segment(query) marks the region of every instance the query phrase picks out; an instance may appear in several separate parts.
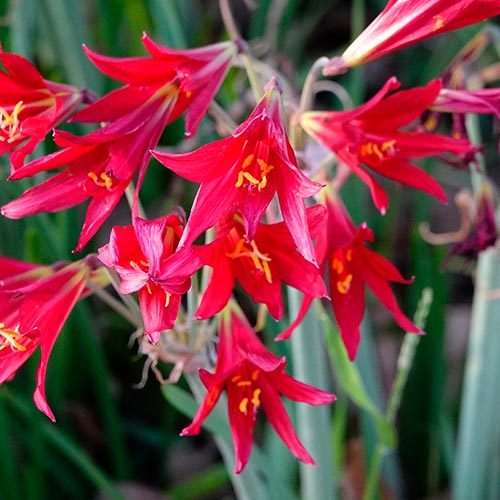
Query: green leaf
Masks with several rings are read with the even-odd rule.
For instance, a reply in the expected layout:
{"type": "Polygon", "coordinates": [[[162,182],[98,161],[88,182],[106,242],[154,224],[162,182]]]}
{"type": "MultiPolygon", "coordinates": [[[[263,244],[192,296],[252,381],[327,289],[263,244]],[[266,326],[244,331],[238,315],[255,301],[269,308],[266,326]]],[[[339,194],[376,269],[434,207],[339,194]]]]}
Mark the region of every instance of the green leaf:
{"type": "Polygon", "coordinates": [[[396,433],[394,427],[389,423],[371,400],[364,386],[359,372],[355,364],[351,363],[339,334],[321,304],[318,302],[318,315],[323,325],[326,339],[327,348],[340,384],[348,396],[357,406],[370,414],[374,420],[379,438],[380,443],[389,448],[393,448],[396,444],[396,433]]]}

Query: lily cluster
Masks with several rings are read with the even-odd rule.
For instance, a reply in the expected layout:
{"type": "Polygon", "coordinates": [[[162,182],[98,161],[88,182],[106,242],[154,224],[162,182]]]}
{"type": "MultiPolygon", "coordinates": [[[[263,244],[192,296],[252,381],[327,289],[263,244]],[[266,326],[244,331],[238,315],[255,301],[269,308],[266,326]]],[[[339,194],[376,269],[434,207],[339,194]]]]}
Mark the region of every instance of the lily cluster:
{"type": "MultiPolygon", "coordinates": [[[[227,395],[229,420],[235,447],[237,474],[249,460],[257,413],[262,406],[273,428],[295,456],[306,463],[315,463],[298,439],[279,395],[312,405],[333,403],[335,395],[298,381],[285,373],[286,360],[271,353],[257,335],[234,296],[246,294],[278,322],[284,317],[283,284],[296,289],[305,296],[297,316],[276,339],[288,339],[316,298],[329,302],[350,360],[355,358],[360,340],[360,327],[365,311],[365,292],[368,287],[405,332],[422,333],[399,307],[390,283],[411,284],[388,260],[370,248],[376,236],[365,222],[355,226],[342,200],[341,185],[352,172],[367,185],[376,209],[383,214],[389,209],[389,197],[377,178],[384,177],[446,201],[445,191],[431,175],[413,163],[423,157],[443,157],[454,165],[472,162],[479,149],[462,134],[443,135],[418,121],[428,114],[490,113],[500,117],[500,91],[450,87],[450,78],[435,79],[424,86],[403,90],[394,76],[370,99],[356,108],[342,111],[317,111],[285,106],[294,96],[284,98],[281,82],[274,76],[266,84],[254,108],[228,136],[186,153],[167,152],[158,145],[166,126],[185,113],[185,136],[193,137],[231,67],[235,66],[247,46],[239,39],[195,49],[173,50],[142,36],[148,57],[109,58],[84,47],[86,54],[101,72],[124,85],[98,99],[91,92],[43,79],[33,65],[19,55],[0,52],[0,154],[11,153],[10,181],[59,170],[1,208],[2,215],[15,219],[43,212],[57,212],[90,201],[75,251],[82,251],[128,191],[131,210],[130,225],[113,227],[108,243],[80,261],[41,266],[0,256],[0,383],[9,380],[40,344],[42,353],[34,399],[38,408],[54,420],[45,396],[45,375],[50,352],[69,313],[78,300],[109,284],[109,276],[116,276],[118,292],[124,296],[137,292],[144,335],[153,345],[182,323],[211,322],[218,330],[217,361],[212,372],[201,366],[200,377],[208,391],[193,421],[181,434],[196,434],[224,391],[227,395]],[[149,220],[140,209],[140,192],[152,156],[168,170],[199,186],[188,216],[181,207],[149,220]],[[49,132],[66,120],[95,124],[95,130],[82,137],[56,128],[52,137],[59,150],[26,163],[26,159],[49,132]],[[306,140],[319,144],[333,161],[319,163],[298,148],[306,140]],[[196,305],[188,319],[182,303],[187,293],[196,305]],[[207,276],[201,289],[192,285],[198,273],[207,276]]],[[[342,55],[323,64],[324,76],[336,75],[435,34],[475,23],[500,13],[498,0],[446,2],[437,0],[390,0],[385,9],[342,55]]],[[[488,227],[488,239],[476,239],[482,250],[497,241],[493,209],[478,214],[481,224],[488,227]]]]}

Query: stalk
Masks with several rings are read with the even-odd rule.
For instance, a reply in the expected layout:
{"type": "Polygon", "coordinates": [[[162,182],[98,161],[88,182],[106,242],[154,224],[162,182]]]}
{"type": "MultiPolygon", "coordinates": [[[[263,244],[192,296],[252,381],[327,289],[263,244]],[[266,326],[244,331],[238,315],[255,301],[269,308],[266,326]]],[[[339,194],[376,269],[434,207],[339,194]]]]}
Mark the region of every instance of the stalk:
{"type": "MultiPolygon", "coordinates": [[[[296,412],[297,435],[318,465],[315,467],[300,463],[301,497],[305,500],[321,499],[326,500],[336,500],[337,496],[337,480],[334,467],[331,435],[330,406],[322,406],[298,405],[296,412]]],[[[311,385],[321,388],[327,388],[327,372],[326,351],[322,341],[322,334],[319,320],[312,307],[296,329],[291,339],[291,346],[293,370],[293,376],[299,380],[311,385]]],[[[290,317],[295,317],[300,307],[301,295],[297,290],[289,288],[288,292],[290,317]]]]}

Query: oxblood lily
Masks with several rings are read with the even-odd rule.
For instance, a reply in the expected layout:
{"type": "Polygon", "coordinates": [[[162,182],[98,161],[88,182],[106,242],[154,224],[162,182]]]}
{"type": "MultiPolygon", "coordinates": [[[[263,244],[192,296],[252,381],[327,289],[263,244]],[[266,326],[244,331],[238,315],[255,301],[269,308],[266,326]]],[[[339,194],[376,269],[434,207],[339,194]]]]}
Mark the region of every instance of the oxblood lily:
{"type": "MultiPolygon", "coordinates": [[[[224,307],[230,298],[236,279],[240,282],[244,290],[251,295],[255,303],[265,303],[272,317],[278,321],[283,315],[282,281],[312,297],[327,297],[326,287],[316,267],[301,256],[296,250],[296,246],[287,227],[283,222],[275,224],[259,224],[253,240],[248,242],[245,237],[245,232],[240,217],[236,217],[225,224],[218,224],[216,240],[207,245],[193,248],[205,263],[213,268],[212,275],[195,315],[198,319],[205,319],[214,315],[224,307]]],[[[317,205],[307,210],[307,219],[312,238],[318,233],[326,215],[323,206],[317,205]]]]}
{"type": "Polygon", "coordinates": [[[253,240],[259,223],[273,197],[277,193],[283,218],[301,254],[310,262],[314,262],[314,253],[307,225],[304,199],[313,195],[321,189],[321,185],[312,182],[298,169],[295,155],[288,140],[283,124],[280,107],[281,89],[274,78],[267,84],[265,95],[251,114],[229,137],[206,145],[193,152],[185,154],[152,153],[165,166],[191,181],[201,183],[180,245],[190,244],[204,231],[213,226],[221,219],[230,218],[238,211],[242,216],[247,242],[253,240]]]}
{"type": "Polygon", "coordinates": [[[231,42],[189,51],[171,51],[156,45],[145,36],[143,42],[154,58],[108,58],[86,50],[96,65],[109,76],[126,81],[128,85],[109,94],[74,116],[79,121],[112,122],[102,128],[83,137],[79,137],[63,132],[56,132],[54,137],[56,144],[64,149],[30,163],[13,173],[9,179],[16,180],[44,171],[63,167],[67,168],[41,184],[26,191],[21,197],[2,207],[2,213],[9,218],[19,218],[41,212],[53,212],[66,209],[91,198],[86,218],[76,249],[80,250],[92,237],[117,204],[138,170],[138,176],[136,193],[133,209],[137,214],[137,197],[150,157],[150,150],[155,147],[166,125],[179,115],[187,106],[191,106],[186,125],[189,134],[195,130],[228,68],[235,48],[231,42]]]}
{"type": "Polygon", "coordinates": [[[332,58],[324,69],[324,75],[334,75],[342,73],[355,66],[363,64],[410,45],[435,35],[480,22],[486,19],[500,14],[500,3],[496,0],[389,0],[385,8],[375,19],[352,43],[341,56],[332,58]]]}
{"type": "MultiPolygon", "coordinates": [[[[360,338],[360,325],[364,315],[365,305],[365,285],[369,287],[379,300],[392,314],[399,326],[408,332],[421,333],[420,329],[409,320],[402,312],[389,285],[389,282],[407,284],[413,282],[403,278],[397,269],[387,260],[368,248],[365,243],[374,241],[374,233],[363,223],[357,229],[353,224],[340,199],[331,192],[325,196],[328,218],[323,231],[317,238],[316,243],[317,256],[321,271],[328,273],[333,310],[339,327],[340,333],[350,359],[355,358],[360,338]]],[[[276,339],[284,339],[289,337],[294,329],[302,319],[313,299],[306,296],[301,306],[298,317],[286,331],[279,335],[276,339]]]]}
{"type": "Polygon", "coordinates": [[[115,90],[73,116],[73,120],[96,123],[114,121],[127,114],[133,113],[136,108],[142,106],[156,94],[168,86],[175,95],[175,102],[171,111],[170,122],[188,109],[185,128],[187,137],[194,134],[229,68],[239,48],[232,42],[224,42],[194,49],[180,50],[172,49],[156,44],[145,33],[141,39],[146,49],[152,57],[117,58],[104,56],[83,47],[91,61],[106,75],[127,85],[115,90]]]}
{"type": "Polygon", "coordinates": [[[45,137],[50,130],[64,120],[83,101],[83,92],[71,86],[45,80],[31,63],[20,55],[2,52],[0,47],[0,63],[4,66],[4,71],[0,71],[0,156],[12,150],[10,157],[13,169],[21,167],[26,156],[34,151],[36,147],[45,137]]]}
{"type": "Polygon", "coordinates": [[[20,366],[31,356],[39,345],[41,348],[41,358],[37,369],[34,399],[36,406],[52,420],[56,420],[45,398],[45,382],[47,366],[52,348],[67,318],[76,302],[88,294],[90,290],[86,285],[89,280],[102,287],[103,279],[93,256],[74,263],[59,263],[53,266],[35,266],[5,258],[0,258],[0,267],[14,265],[10,269],[16,268],[20,272],[2,276],[0,287],[0,384],[12,378],[20,366]]]}
{"type": "Polygon", "coordinates": [[[275,357],[261,343],[240,310],[234,310],[237,306],[231,304],[222,314],[219,336],[217,363],[213,374],[201,369],[199,373],[202,381],[208,391],[191,424],[181,432],[181,436],[198,434],[203,422],[215,406],[222,392],[226,391],[229,417],[236,458],[235,473],[240,473],[250,458],[253,434],[258,410],[262,406],[271,425],[285,444],[296,457],[305,463],[314,464],[313,460],[296,435],[291,422],[280,399],[279,393],[295,401],[303,402],[313,405],[328,404],[336,400],[334,395],[298,381],[284,373],[287,359],[275,357]]]}
{"type": "Polygon", "coordinates": [[[467,137],[465,118],[465,113],[490,114],[496,116],[497,120],[500,119],[500,88],[488,88],[486,89],[470,90],[460,89],[456,90],[452,89],[442,89],[438,97],[431,107],[432,113],[430,116],[431,120],[425,120],[424,125],[431,129],[437,122],[435,115],[436,112],[453,113],[453,129],[454,137],[467,137]]]}
{"type": "Polygon", "coordinates": [[[366,166],[382,176],[421,190],[445,201],[446,197],[442,188],[432,177],[409,162],[410,159],[424,157],[444,152],[462,155],[472,154],[475,150],[469,142],[431,133],[400,130],[415,120],[434,102],[441,89],[441,81],[432,80],[427,86],[400,91],[386,97],[389,92],[399,88],[399,82],[392,76],[373,98],[357,108],[348,111],[332,112],[321,111],[304,113],[301,117],[301,124],[307,133],[330,150],[369,186],[376,207],[384,214],[388,206],[388,195],[362,165],[366,166]]]}
{"type": "Polygon", "coordinates": [[[135,220],[134,226],[114,227],[111,233],[110,242],[99,250],[99,259],[107,266],[115,269],[121,278],[120,293],[129,294],[138,291],[140,305],[145,327],[145,332],[153,343],[157,342],[162,331],[173,328],[178,312],[182,295],[189,290],[191,282],[190,276],[203,265],[189,247],[176,251],[182,233],[184,222],[182,214],[173,213],[150,221],[139,218],[135,220]]]}

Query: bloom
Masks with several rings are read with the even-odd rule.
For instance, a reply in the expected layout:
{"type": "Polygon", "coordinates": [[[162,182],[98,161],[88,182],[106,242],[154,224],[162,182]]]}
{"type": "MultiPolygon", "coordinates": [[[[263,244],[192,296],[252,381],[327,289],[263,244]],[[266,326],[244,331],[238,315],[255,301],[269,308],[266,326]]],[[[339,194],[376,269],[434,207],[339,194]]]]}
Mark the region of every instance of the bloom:
{"type": "Polygon", "coordinates": [[[480,22],[500,14],[500,3],[496,0],[456,0],[452,2],[448,0],[389,0],[385,8],[375,19],[351,44],[340,57],[335,57],[331,59],[324,69],[324,75],[334,75],[342,73],[355,66],[363,64],[410,45],[435,35],[480,22]]]}
{"type": "Polygon", "coordinates": [[[138,107],[142,106],[156,94],[167,86],[175,89],[174,104],[171,111],[170,121],[174,120],[188,108],[185,127],[187,136],[193,135],[206,112],[209,105],[227,72],[238,49],[234,42],[224,42],[193,49],[181,50],[171,49],[155,43],[144,33],[141,40],[151,57],[139,57],[119,58],[103,56],[84,47],[85,52],[92,62],[106,75],[127,85],[111,92],[96,102],[74,115],[73,120],[94,123],[115,121],[124,115],[132,113],[138,107]]]}
{"type": "Polygon", "coordinates": [[[397,89],[400,85],[396,78],[391,77],[377,94],[364,104],[352,110],[335,112],[317,111],[303,113],[300,119],[301,125],[308,134],[336,154],[339,160],[343,162],[369,186],[376,207],[383,213],[388,209],[388,197],[380,185],[362,165],[385,177],[421,190],[445,201],[446,197],[442,188],[431,176],[411,164],[409,159],[429,156],[443,152],[448,152],[458,155],[466,155],[476,150],[468,141],[431,133],[400,130],[421,115],[425,109],[433,103],[441,90],[441,82],[435,79],[425,86],[397,92],[387,97],[388,92],[397,89]]]}
{"type": "MultiPolygon", "coordinates": [[[[227,304],[237,279],[246,292],[250,294],[255,302],[266,304],[272,317],[278,321],[283,315],[282,281],[313,297],[327,297],[326,287],[317,268],[301,256],[296,250],[296,246],[286,225],[282,222],[274,224],[258,224],[254,238],[247,242],[241,218],[237,216],[225,224],[217,224],[216,239],[208,245],[192,247],[196,253],[205,263],[213,268],[211,277],[195,315],[198,319],[206,319],[216,314],[227,304]]],[[[324,221],[325,211],[323,206],[317,205],[307,210],[307,221],[312,236],[319,232],[320,226],[324,221]]]]}
{"type": "MultiPolygon", "coordinates": [[[[323,231],[317,236],[316,249],[320,270],[328,274],[333,311],[339,328],[341,337],[351,360],[355,358],[360,339],[360,325],[364,315],[365,305],[365,285],[369,287],[379,300],[392,314],[399,326],[408,332],[421,333],[421,330],[408,319],[401,310],[390,287],[389,282],[407,284],[413,282],[403,278],[397,269],[387,260],[368,248],[365,243],[374,241],[374,234],[365,223],[356,228],[339,198],[330,191],[324,195],[328,218],[323,231]]],[[[313,299],[306,296],[301,306],[298,317],[287,330],[279,335],[277,339],[287,339],[293,330],[302,319],[313,299]]]]}
{"type": "Polygon", "coordinates": [[[166,167],[193,182],[201,182],[180,245],[190,244],[203,232],[224,218],[230,218],[238,211],[241,215],[247,240],[254,239],[257,227],[273,197],[277,194],[284,221],[288,227],[297,247],[306,260],[314,263],[314,253],[307,225],[304,198],[310,197],[320,190],[322,186],[309,180],[298,168],[295,155],[287,137],[281,116],[280,96],[281,91],[276,80],[272,79],[267,85],[265,95],[247,119],[237,127],[230,137],[210,143],[193,152],[185,154],[171,154],[152,151],[153,155],[166,167]]]}
{"type": "Polygon", "coordinates": [[[286,359],[276,357],[263,346],[241,312],[233,305],[224,311],[220,327],[217,362],[213,373],[200,369],[200,378],[208,391],[191,424],[182,430],[181,436],[198,434],[203,422],[215,406],[222,392],[226,390],[230,426],[234,444],[236,461],[235,473],[240,473],[250,458],[253,434],[258,410],[262,406],[271,425],[285,444],[297,458],[308,464],[315,463],[296,435],[291,422],[279,397],[280,393],[292,400],[315,405],[332,403],[335,399],[334,395],[298,381],[285,373],[286,359]]]}
{"type": "Polygon", "coordinates": [[[203,265],[188,246],[176,252],[177,247],[184,225],[183,215],[179,212],[148,221],[137,217],[133,226],[115,227],[111,230],[110,242],[99,249],[98,257],[107,266],[116,270],[121,278],[119,291],[125,295],[138,291],[140,305],[146,333],[153,344],[157,342],[162,331],[173,328],[178,312],[182,295],[189,290],[191,282],[190,276],[203,265]]]}
{"type": "Polygon", "coordinates": [[[20,168],[24,162],[25,157],[34,151],[36,147],[45,137],[50,130],[69,116],[84,99],[83,92],[72,86],[45,80],[31,63],[20,55],[3,52],[0,47],[0,63],[4,66],[4,71],[0,71],[0,156],[12,150],[10,157],[13,170],[20,168]]]}
{"type": "Polygon", "coordinates": [[[29,163],[12,174],[8,180],[16,180],[48,170],[66,167],[63,171],[27,191],[17,199],[2,207],[2,214],[11,218],[19,218],[41,212],[53,212],[63,210],[91,199],[76,251],[80,250],[96,232],[117,204],[138,170],[136,194],[133,207],[136,216],[137,198],[150,157],[150,151],[157,143],[165,126],[189,106],[193,107],[187,122],[188,131],[193,132],[203,115],[229,66],[234,49],[233,44],[220,44],[216,47],[207,47],[190,51],[171,51],[156,45],[148,38],[144,37],[145,46],[156,56],[152,58],[108,58],[86,50],[100,69],[110,76],[127,81],[127,85],[110,93],[74,116],[74,120],[99,122],[105,121],[110,123],[82,138],[59,130],[54,135],[55,143],[63,149],[29,163]],[[203,87],[199,82],[205,78],[211,83],[203,87]]]}
{"type": "Polygon", "coordinates": [[[18,272],[3,273],[0,285],[0,384],[12,378],[20,366],[31,356],[39,345],[41,349],[41,357],[36,374],[36,389],[34,395],[34,404],[54,422],[55,418],[46,400],[45,391],[45,382],[47,366],[52,348],[67,318],[76,302],[90,292],[87,283],[90,279],[98,286],[102,286],[102,278],[92,255],[84,260],[72,263],[58,263],[52,266],[36,266],[0,257],[0,267],[14,265],[18,272]]]}

